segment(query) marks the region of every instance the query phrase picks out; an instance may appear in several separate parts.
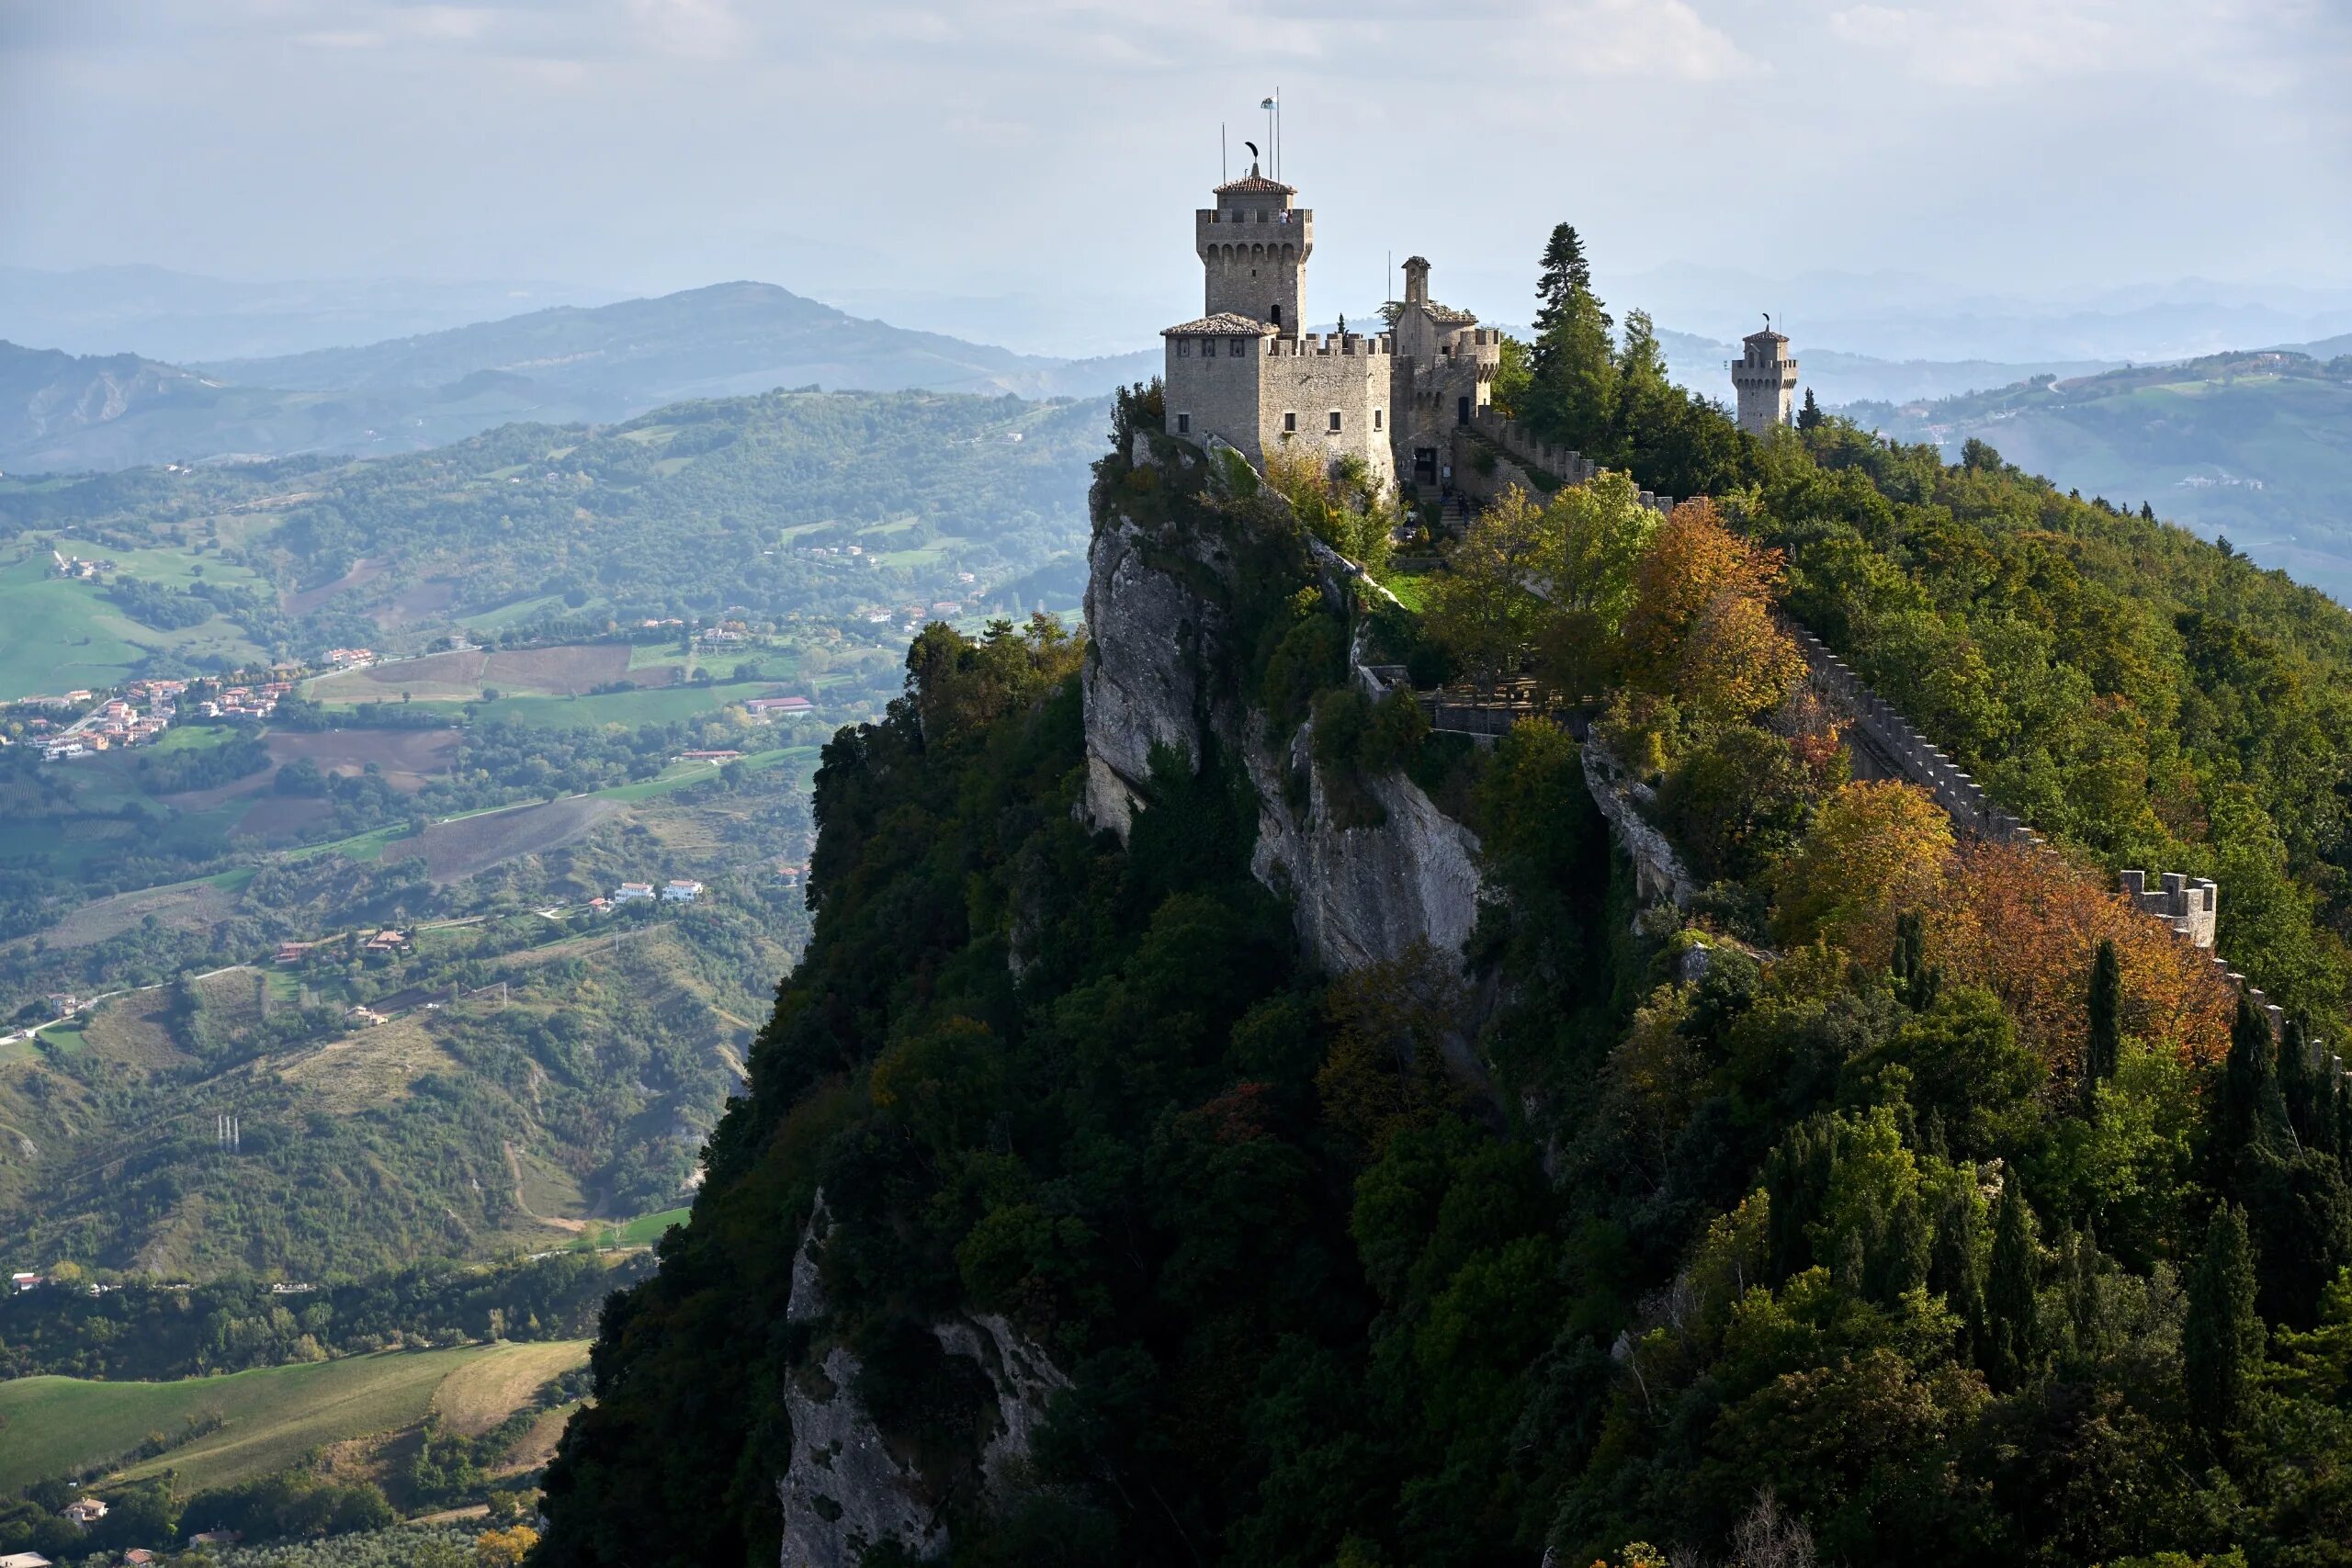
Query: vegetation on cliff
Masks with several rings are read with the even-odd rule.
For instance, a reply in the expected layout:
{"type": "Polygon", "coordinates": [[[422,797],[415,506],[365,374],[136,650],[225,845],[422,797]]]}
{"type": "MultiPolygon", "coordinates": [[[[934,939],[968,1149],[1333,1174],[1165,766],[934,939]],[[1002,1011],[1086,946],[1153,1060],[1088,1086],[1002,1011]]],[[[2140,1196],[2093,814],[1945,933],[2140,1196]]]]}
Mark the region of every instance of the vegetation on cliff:
{"type": "Polygon", "coordinates": [[[594,1409],[575,1421],[548,1482],[548,1563],[765,1562],[775,1552],[786,1380],[806,1376],[820,1335],[855,1348],[865,1405],[922,1464],[963,1563],[1235,1562],[1314,1568],[1563,1560],[1812,1548],[1840,1562],[2352,1562],[2352,1098],[2230,997],[2207,964],[2106,892],[2109,864],[2177,866],[2224,879],[2222,949],[2318,1027],[2342,1018],[2347,632],[2335,606],[2173,531],[2059,495],[1979,449],[1956,468],[1832,422],[1759,443],[1696,400],[1650,413],[1638,332],[1619,347],[1565,250],[1521,415],[1659,489],[1715,498],[1658,520],[1615,485],[1497,507],[1469,535],[1423,621],[1334,600],[1303,562],[1301,512],[1130,462],[1148,400],[1128,402],[1097,494],[1246,551],[1220,689],[1245,693],[1279,736],[1313,715],[1318,770],[1405,771],[1480,832],[1491,903],[1460,964],[1424,952],[1335,977],[1305,970],[1283,908],[1248,873],[1256,810],[1235,759],[1160,757],[1125,849],[1073,820],[1084,762],[1074,649],[1051,627],[923,635],[888,720],[838,736],[819,778],[814,939],[753,1055],[753,1094],[721,1123],[692,1223],[663,1243],[662,1271],[607,1309],[594,1409]],[[1689,926],[1634,912],[1566,732],[1527,723],[1482,755],[1342,698],[1351,618],[1402,663],[1505,672],[1607,699],[1596,732],[1656,793],[1650,808],[1709,885],[1689,926]],[[2068,854],[1965,845],[1905,785],[1853,784],[1770,612],[1778,602],[1815,627],[2068,854]],[[1017,1499],[990,1501],[971,1483],[990,1396],[925,1327],[955,1310],[1000,1312],[1065,1370],[1017,1499]],[[822,1188],[828,1320],[787,1322],[795,1243],[822,1188]],[[1465,1043],[1464,983],[1500,998],[1465,1043]]]}

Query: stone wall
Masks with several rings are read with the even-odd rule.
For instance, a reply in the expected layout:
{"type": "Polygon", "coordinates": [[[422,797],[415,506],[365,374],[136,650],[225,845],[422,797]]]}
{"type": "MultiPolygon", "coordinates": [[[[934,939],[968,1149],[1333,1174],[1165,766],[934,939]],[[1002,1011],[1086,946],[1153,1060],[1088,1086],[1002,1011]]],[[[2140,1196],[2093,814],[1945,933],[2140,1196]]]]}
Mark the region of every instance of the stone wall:
{"type": "MultiPolygon", "coordinates": [[[[1456,432],[1455,486],[1481,498],[1498,493],[1510,482],[1531,491],[1590,482],[1601,470],[1597,462],[1572,449],[1540,440],[1515,421],[1506,419],[1487,405],[1475,416],[1467,432],[1456,432]],[[1475,450],[1469,449],[1463,437],[1466,434],[1484,439],[1507,460],[1493,476],[1477,473],[1475,450]]],[[[1677,502],[1675,497],[1645,491],[1639,492],[1640,502],[1661,513],[1671,513],[1677,502]]]]}
{"type": "Polygon", "coordinates": [[[1338,333],[1270,341],[1259,396],[1258,457],[1289,446],[1318,449],[1330,458],[1360,456],[1385,486],[1395,479],[1388,414],[1393,355],[1385,336],[1338,333]],[[1339,413],[1341,429],[1330,431],[1330,415],[1339,413]]]}
{"type": "MultiPolygon", "coordinates": [[[[1857,779],[1898,779],[1924,790],[1951,818],[1957,831],[1967,837],[2030,846],[2052,854],[2058,852],[2022,820],[1995,805],[1982,786],[1874,693],[1814,634],[1783,616],[1781,624],[1806,659],[1810,689],[1847,721],[1846,738],[1857,779]]],[[[2211,880],[2162,872],[2156,890],[2148,889],[2145,871],[2126,869],[2118,874],[2119,891],[2144,914],[2159,920],[2190,946],[2211,952],[2216,942],[2219,888],[2211,880]]],[[[2217,953],[2211,957],[2229,983],[2262,1013],[2277,1035],[2284,1029],[2284,1010],[2217,953]]],[[[2315,1041],[2311,1047],[2313,1066],[2343,1071],[2341,1059],[2315,1041]]]]}
{"type": "Polygon", "coordinates": [[[1167,434],[1204,446],[1211,435],[1220,436],[1257,459],[1264,337],[1172,336],[1166,340],[1164,400],[1167,434]],[[1236,357],[1229,350],[1236,340],[1243,344],[1243,353],[1236,357]]]}

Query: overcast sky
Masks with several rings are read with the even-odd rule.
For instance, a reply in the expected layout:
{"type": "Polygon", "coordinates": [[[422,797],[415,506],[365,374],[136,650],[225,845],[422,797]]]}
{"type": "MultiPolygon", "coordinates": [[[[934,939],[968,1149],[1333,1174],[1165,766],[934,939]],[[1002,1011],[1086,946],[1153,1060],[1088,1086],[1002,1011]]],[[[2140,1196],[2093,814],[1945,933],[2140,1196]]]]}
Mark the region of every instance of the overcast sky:
{"type": "Polygon", "coordinates": [[[1583,230],[1607,280],[1684,265],[1778,276],[1825,270],[1918,274],[1963,291],[2048,293],[2198,275],[2246,283],[2352,287],[2352,6],[2344,0],[1017,0],[929,5],[887,0],[526,0],[453,5],[346,0],[0,0],[0,261],[50,267],[136,261],[230,276],[543,278],[632,292],[751,276],[853,302],[1007,295],[1071,318],[1028,346],[1071,346],[1197,289],[1188,216],[1218,175],[1218,134],[1259,136],[1258,100],[1279,85],[1286,107],[1286,174],[1318,215],[1311,302],[1319,314],[1381,299],[1388,253],[1431,255],[1440,294],[1514,320],[1545,230],[1564,217],[1583,230]]]}

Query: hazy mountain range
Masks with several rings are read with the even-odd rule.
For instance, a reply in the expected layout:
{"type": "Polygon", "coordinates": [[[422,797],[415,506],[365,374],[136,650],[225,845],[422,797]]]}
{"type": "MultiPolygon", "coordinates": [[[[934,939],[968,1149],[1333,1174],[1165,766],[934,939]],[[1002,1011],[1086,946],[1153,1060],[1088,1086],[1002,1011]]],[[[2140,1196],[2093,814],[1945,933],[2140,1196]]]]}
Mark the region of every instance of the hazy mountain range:
{"type": "Polygon", "coordinates": [[[735,283],[595,307],[568,306],[359,346],[181,367],[130,355],[81,356],[0,343],[0,468],[40,471],[116,468],[171,460],[197,462],[308,451],[377,453],[424,449],[513,421],[610,423],[674,401],[806,385],[875,390],[922,389],[1042,397],[1094,395],[1150,372],[1156,350],[1113,360],[1055,360],[860,319],[768,284],[735,283]]]}

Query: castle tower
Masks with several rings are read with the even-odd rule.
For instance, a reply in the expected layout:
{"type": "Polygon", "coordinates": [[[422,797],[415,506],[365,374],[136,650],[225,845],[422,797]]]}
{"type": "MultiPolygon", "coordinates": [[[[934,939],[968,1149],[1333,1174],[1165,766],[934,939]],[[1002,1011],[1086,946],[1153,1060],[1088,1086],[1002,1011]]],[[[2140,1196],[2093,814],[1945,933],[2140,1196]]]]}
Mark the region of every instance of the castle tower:
{"type": "Polygon", "coordinates": [[[1394,338],[1390,333],[1316,334],[1305,328],[1304,272],[1312,246],[1312,213],[1291,204],[1296,191],[1253,168],[1248,175],[1216,187],[1216,206],[1195,211],[1195,249],[1204,268],[1204,315],[1162,330],[1165,350],[1163,386],[1167,434],[1204,446],[1223,442],[1255,464],[1278,452],[1357,467],[1380,486],[1393,485],[1394,338]]]}
{"type": "Polygon", "coordinates": [[[1204,316],[1235,315],[1263,322],[1280,335],[1295,337],[1304,329],[1304,276],[1313,241],[1311,210],[1292,207],[1295,188],[1262,175],[1254,164],[1249,175],[1216,187],[1216,207],[1196,210],[1196,251],[1204,267],[1204,316]]]}
{"type": "Polygon", "coordinates": [[[1799,362],[1787,355],[1788,337],[1770,329],[1769,315],[1765,329],[1744,338],[1744,355],[1731,366],[1731,374],[1737,399],[1737,423],[1742,429],[1757,435],[1791,423],[1799,362]]]}

